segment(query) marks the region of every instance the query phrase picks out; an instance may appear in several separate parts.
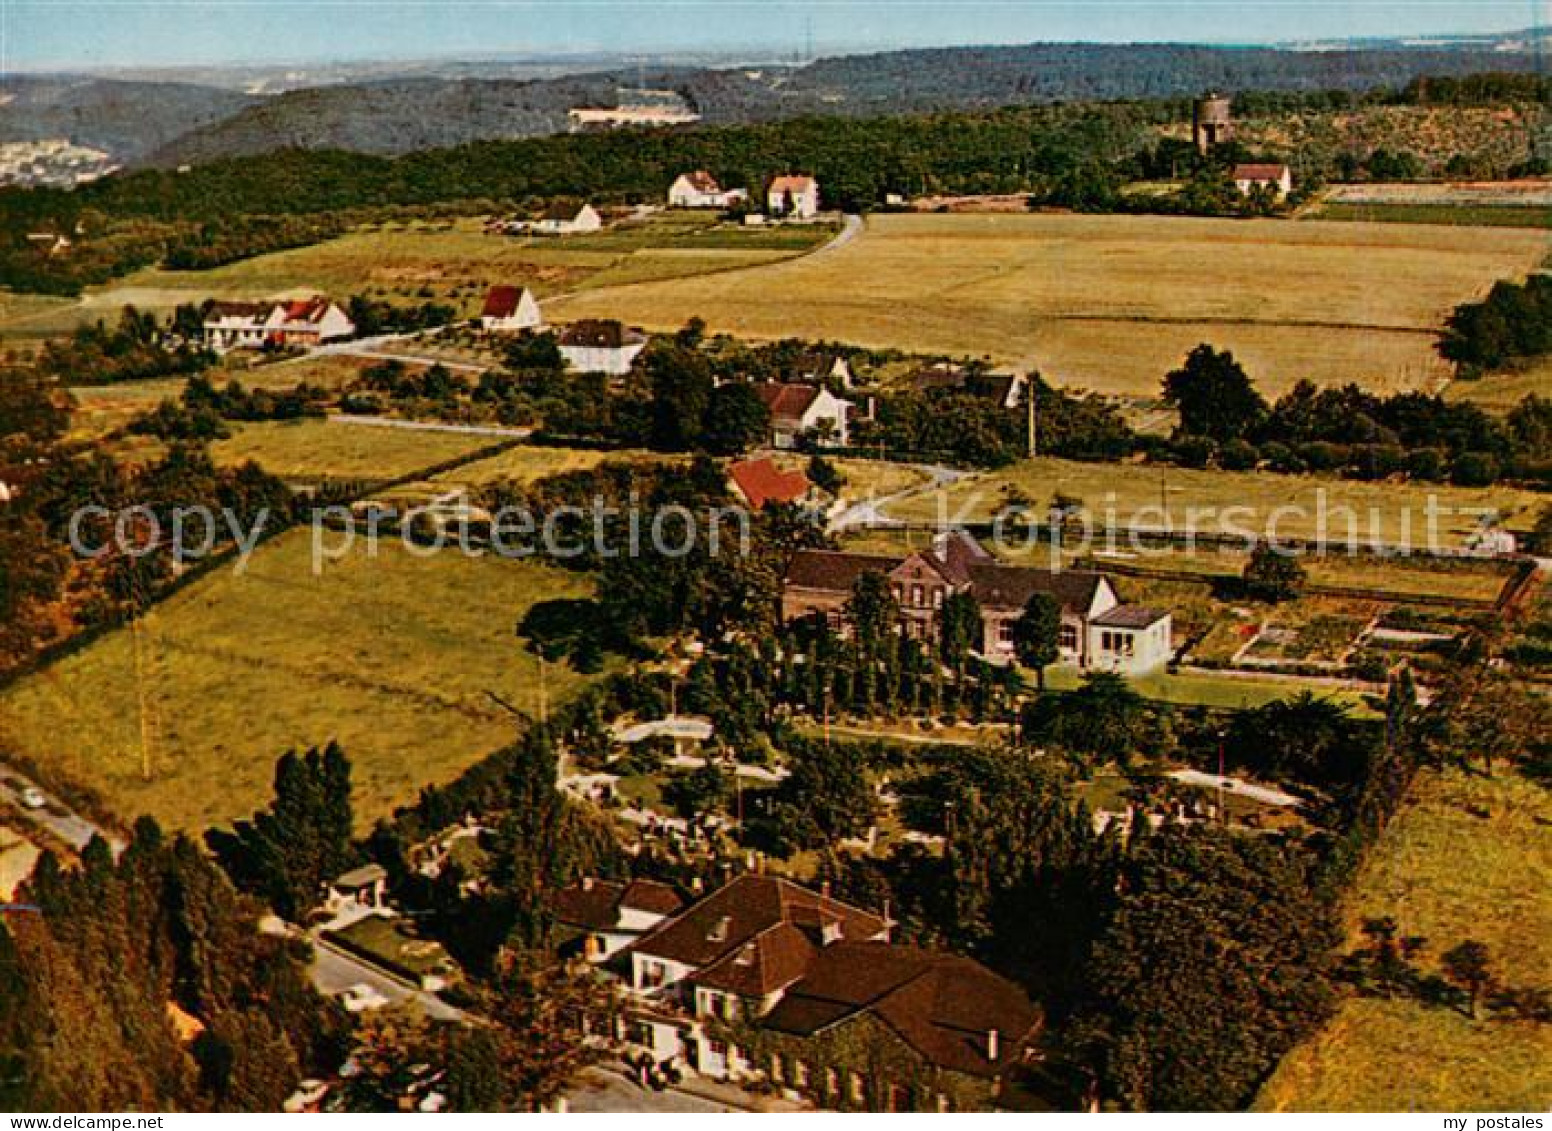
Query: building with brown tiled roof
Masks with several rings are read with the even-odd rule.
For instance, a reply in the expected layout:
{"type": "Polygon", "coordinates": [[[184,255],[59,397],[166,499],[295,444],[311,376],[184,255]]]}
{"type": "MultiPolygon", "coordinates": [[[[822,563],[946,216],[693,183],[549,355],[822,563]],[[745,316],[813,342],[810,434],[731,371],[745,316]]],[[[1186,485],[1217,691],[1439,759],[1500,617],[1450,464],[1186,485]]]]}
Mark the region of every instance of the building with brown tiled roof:
{"type": "Polygon", "coordinates": [[[1047,593],[1061,605],[1060,661],[1088,669],[1138,674],[1158,669],[1169,660],[1172,628],[1170,613],[1123,605],[1112,583],[1101,573],[1084,570],[1051,570],[1002,564],[966,533],[959,530],[942,536],[929,548],[900,558],[822,550],[799,550],[791,559],[783,584],[782,611],[784,621],[822,614],[836,630],[845,631],[845,606],[859,577],[871,571],[886,577],[901,609],[901,631],[911,639],[935,640],[941,608],[952,593],[970,593],[979,605],[983,622],[982,655],[997,660],[1013,656],[1013,625],[1035,593],[1047,593]]]}
{"type": "Polygon", "coordinates": [[[632,943],[621,956],[629,961],[627,1037],[659,1060],[679,1060],[711,1078],[733,1080],[759,1078],[807,1094],[824,1106],[935,1109],[993,1107],[1004,1074],[1022,1061],[1042,1018],[1018,987],[967,958],[891,945],[887,919],[781,878],[746,873],[632,943]]]}
{"type": "Polygon", "coordinates": [[[575,949],[591,962],[604,962],[681,910],[685,902],[671,886],[643,878],[619,882],[587,877],[553,894],[552,907],[557,923],[574,947],[563,943],[565,949],[575,949]]]}
{"type": "Polygon", "coordinates": [[[945,1106],[994,1106],[1006,1075],[1025,1061],[1044,1021],[1041,1012],[1018,986],[966,957],[883,943],[842,943],[818,952],[806,973],[762,1020],[761,1068],[778,1083],[806,1091],[822,1105],[878,1110],[935,1110],[945,1106]],[[898,1071],[902,1063],[915,1065],[909,1076],[898,1071]]]}
{"type": "Polygon", "coordinates": [[[577,371],[603,373],[613,376],[623,376],[629,372],[635,359],[648,343],[647,335],[616,320],[585,319],[569,324],[558,334],[557,343],[560,352],[568,364],[577,371]]]}

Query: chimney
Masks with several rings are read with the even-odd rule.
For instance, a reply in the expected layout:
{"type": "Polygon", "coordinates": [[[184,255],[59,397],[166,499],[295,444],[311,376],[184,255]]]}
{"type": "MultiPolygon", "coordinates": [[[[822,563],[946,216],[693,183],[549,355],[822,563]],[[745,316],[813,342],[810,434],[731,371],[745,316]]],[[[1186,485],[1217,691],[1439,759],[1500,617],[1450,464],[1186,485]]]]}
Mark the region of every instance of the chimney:
{"type": "Polygon", "coordinates": [[[824,880],[821,884],[821,896],[826,899],[830,898],[831,890],[831,885],[829,880],[824,880]]]}
{"type": "Polygon", "coordinates": [[[986,1037],[986,1051],[987,1059],[994,1064],[998,1061],[1000,1050],[1000,1036],[999,1031],[996,1027],[988,1029],[986,1037]]]}

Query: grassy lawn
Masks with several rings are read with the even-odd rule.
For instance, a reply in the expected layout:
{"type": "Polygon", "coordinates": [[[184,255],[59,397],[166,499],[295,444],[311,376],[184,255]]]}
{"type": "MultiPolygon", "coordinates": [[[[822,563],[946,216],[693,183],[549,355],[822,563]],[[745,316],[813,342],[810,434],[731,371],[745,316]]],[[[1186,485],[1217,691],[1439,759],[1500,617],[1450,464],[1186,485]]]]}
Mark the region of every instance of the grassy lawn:
{"type": "MultiPolygon", "coordinates": [[[[1362,918],[1395,916],[1402,934],[1426,937],[1425,965],[1433,966],[1441,953],[1470,938],[1487,943],[1501,978],[1514,985],[1545,985],[1552,958],[1552,846],[1544,827],[1552,817],[1552,794],[1513,775],[1484,779],[1452,772],[1427,774],[1416,786],[1414,798],[1372,851],[1347,902],[1348,924],[1356,945],[1362,918]]],[[[1552,1100],[1552,1049],[1546,1028],[1519,1023],[1473,1021],[1456,1011],[1410,1001],[1352,998],[1322,1032],[1287,1057],[1263,1090],[1256,1108],[1277,1111],[1545,1111],[1552,1100]]]]}
{"type": "Polygon", "coordinates": [[[1275,396],[1302,377],[1325,383],[1357,381],[1376,391],[1432,386],[1449,375],[1433,350],[1433,333],[1448,310],[1504,277],[1525,273],[1546,255],[1542,232],[1399,225],[1106,216],[977,214],[871,216],[864,234],[832,254],[724,276],[609,288],[576,294],[553,305],[555,317],[612,316],[667,330],[698,314],[715,329],[758,338],[829,338],[865,345],[975,356],[1035,367],[1059,383],[1131,396],[1156,396],[1162,376],[1193,346],[1203,340],[1233,349],[1267,393],[1275,396]]]}
{"type": "MultiPolygon", "coordinates": [[[[540,698],[537,664],[512,638],[512,625],[536,601],[587,594],[586,578],[528,563],[467,558],[452,551],[422,558],[387,540],[371,559],[363,542],[313,576],[309,533],[298,530],[259,549],[242,576],[225,567],[170,598],[152,613],[143,632],[141,688],[152,728],[149,777],[143,773],[136,657],[129,630],[119,631],[0,694],[0,743],[99,791],[111,809],[127,818],[148,812],[170,826],[196,829],[245,815],[268,800],[275,760],[284,750],[338,739],[352,758],[360,824],[413,799],[421,785],[448,780],[512,737],[514,721],[487,696],[488,690],[523,710],[536,711],[540,698]]],[[[581,679],[563,667],[550,665],[548,694],[563,698],[581,679]]]]}
{"type": "MultiPolygon", "coordinates": [[[[1187,527],[1188,508],[1199,508],[1196,530],[1233,533],[1217,521],[1228,507],[1250,507],[1254,512],[1228,516],[1240,527],[1263,531],[1274,515],[1279,535],[1314,537],[1323,509],[1330,540],[1346,540],[1349,520],[1339,508],[1350,508],[1357,521],[1359,540],[1401,541],[1403,514],[1410,514],[1412,543],[1426,547],[1428,498],[1436,499],[1439,542],[1457,546],[1485,509],[1496,510],[1514,529],[1529,529],[1543,498],[1537,494],[1509,487],[1470,489],[1421,484],[1363,483],[1338,479],[1256,472],[1230,472],[1122,464],[1099,464],[1042,458],[1022,461],[1005,470],[969,477],[946,489],[916,496],[886,509],[895,518],[918,522],[937,521],[941,515],[962,521],[990,518],[1005,502],[1004,489],[1014,487],[1042,508],[1057,491],[1083,500],[1095,524],[1104,523],[1111,508],[1118,523],[1133,519],[1140,527],[1162,526],[1161,500],[1167,500],[1170,525],[1179,531],[1187,527]]],[[[1119,552],[1132,551],[1124,536],[1113,549],[1119,552]]],[[[1095,550],[1109,549],[1096,541],[1095,550]]]]}
{"type": "Polygon", "coordinates": [[[1527,396],[1552,397],[1552,358],[1542,358],[1516,370],[1490,374],[1475,380],[1459,380],[1451,382],[1444,392],[1446,399],[1466,401],[1492,412],[1508,412],[1527,396]]]}
{"type": "MultiPolygon", "coordinates": [[[[1361,695],[1292,679],[1279,679],[1214,672],[1182,672],[1174,674],[1159,672],[1145,676],[1127,678],[1128,684],[1141,695],[1149,699],[1177,705],[1237,709],[1255,708],[1276,700],[1291,697],[1306,689],[1356,707],[1361,705],[1361,695]]],[[[1046,683],[1049,690],[1063,691],[1074,690],[1080,686],[1083,673],[1073,667],[1053,667],[1047,670],[1046,683]]]]}
{"type": "Polygon", "coordinates": [[[568,472],[591,469],[604,463],[662,461],[665,457],[649,452],[637,450],[602,450],[555,447],[543,445],[513,447],[495,456],[468,464],[433,478],[430,485],[442,492],[459,488],[474,489],[503,480],[525,483],[568,472]]]}
{"type": "Polygon", "coordinates": [[[342,930],[329,933],[331,938],[397,972],[416,979],[445,972],[451,968],[450,959],[439,943],[420,939],[409,933],[405,921],[370,914],[342,930]]]}
{"type": "Polygon", "coordinates": [[[290,480],[357,479],[388,480],[488,446],[497,441],[487,436],[352,424],[317,418],[294,421],[229,424],[233,436],[210,445],[212,456],[219,465],[234,465],[253,460],[272,473],[290,480]]]}

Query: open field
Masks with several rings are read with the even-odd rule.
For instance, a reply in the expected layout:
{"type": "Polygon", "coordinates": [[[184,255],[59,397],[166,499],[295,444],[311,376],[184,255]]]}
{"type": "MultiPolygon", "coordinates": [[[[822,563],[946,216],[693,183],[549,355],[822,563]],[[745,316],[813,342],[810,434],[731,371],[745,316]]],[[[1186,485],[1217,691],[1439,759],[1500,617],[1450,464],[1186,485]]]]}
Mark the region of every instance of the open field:
{"type": "MultiPolygon", "coordinates": [[[[1468,938],[1487,943],[1500,978],[1516,986],[1545,986],[1552,959],[1552,844],[1544,827],[1552,818],[1552,794],[1512,774],[1491,779],[1428,771],[1415,788],[1414,797],[1372,850],[1346,902],[1350,940],[1357,945],[1362,918],[1390,915],[1398,921],[1400,935],[1427,938],[1422,964],[1433,971],[1439,955],[1468,938]]],[[[1454,1010],[1403,999],[1350,998],[1321,1033],[1288,1056],[1262,1091],[1256,1108],[1277,1111],[1545,1111],[1552,1100],[1552,1052],[1545,1027],[1499,1021],[1477,1022],[1454,1010]]]]}
{"type": "MultiPolygon", "coordinates": [[[[77,406],[72,422],[74,436],[82,438],[100,436],[128,423],[133,416],[152,408],[162,400],[179,398],[186,381],[180,377],[71,388],[77,406]]],[[[234,380],[251,389],[289,389],[303,383],[333,390],[341,389],[355,380],[363,369],[375,363],[370,360],[339,355],[324,355],[259,366],[221,365],[205,373],[214,385],[221,387],[234,380]]]]}
{"type": "Polygon", "coordinates": [[[441,490],[474,489],[503,480],[526,483],[572,471],[588,470],[604,463],[656,461],[666,457],[640,450],[604,450],[556,447],[545,445],[523,445],[434,477],[430,484],[441,490]]]}
{"type": "MultiPolygon", "coordinates": [[[[1005,470],[970,476],[943,490],[917,495],[885,508],[891,517],[915,522],[987,520],[1006,503],[1005,490],[1014,488],[1042,509],[1056,491],[1082,499],[1095,526],[1104,525],[1111,507],[1117,522],[1155,528],[1166,525],[1162,506],[1168,506],[1168,524],[1177,531],[1188,528],[1188,508],[1198,509],[1197,531],[1237,533],[1220,519],[1230,507],[1254,508],[1228,517],[1239,527],[1264,531],[1275,517],[1275,533],[1293,537],[1315,537],[1324,516],[1329,540],[1346,540],[1350,521],[1342,507],[1355,515],[1358,541],[1400,542],[1405,532],[1403,522],[1410,516],[1410,544],[1426,547],[1430,499],[1438,509],[1437,528],[1440,545],[1458,546],[1483,512],[1496,511],[1511,529],[1528,530],[1544,498],[1536,493],[1505,486],[1473,489],[1437,485],[1373,483],[1265,472],[1230,472],[1168,468],[1135,464],[1097,464],[1044,458],[1019,462],[1005,470]]],[[[1094,550],[1130,550],[1123,535],[1112,548],[1096,539],[1094,550]]]]}
{"type": "Polygon", "coordinates": [[[870,216],[863,235],[827,255],[715,277],[600,289],[562,299],[550,312],[558,316],[614,316],[665,330],[699,314],[715,329],[758,338],[797,336],[842,340],[866,346],[989,357],[998,363],[1032,366],[1061,384],[1132,396],[1156,396],[1162,376],[1202,340],[1233,349],[1267,393],[1275,395],[1303,377],[1322,383],[1357,381],[1376,391],[1433,386],[1449,374],[1433,351],[1434,332],[1452,306],[1482,293],[1498,278],[1523,275],[1546,255],[1546,235],[1534,231],[1464,230],[1422,226],[1112,216],[976,214],[870,216]]]}
{"type": "Polygon", "coordinates": [[[425,430],[366,426],[314,418],[295,421],[248,423],[231,423],[232,437],[211,444],[211,456],[219,465],[237,465],[251,460],[277,476],[291,480],[388,480],[472,452],[496,442],[492,437],[425,430]]]}
{"type": "Polygon", "coordinates": [[[264,298],[316,289],[341,298],[364,292],[401,302],[433,300],[453,303],[465,317],[476,314],[487,287],[497,282],[530,286],[542,297],[587,286],[661,280],[774,263],[814,248],[833,233],[831,226],[749,229],[717,224],[716,217],[692,213],[662,213],[587,236],[552,238],[486,235],[477,217],[432,224],[367,228],[315,245],[264,255],[204,271],[174,271],[149,267],[71,301],[19,295],[0,297],[0,338],[66,333],[80,321],[115,317],[124,303],[160,312],[209,297],[264,298]]]}
{"type": "Polygon", "coordinates": [[[1552,211],[1542,207],[1444,204],[1428,203],[1352,203],[1336,202],[1321,205],[1305,217],[1310,219],[1367,223],[1392,223],[1536,229],[1552,228],[1552,211]]]}
{"type": "MultiPolygon", "coordinates": [[[[0,743],[101,793],[109,808],[128,818],[148,812],[172,827],[197,828],[243,816],[269,798],[274,761],[284,750],[338,739],[353,761],[357,815],[363,827],[393,806],[411,801],[423,784],[447,780],[511,738],[513,722],[486,694],[492,691],[521,709],[535,711],[539,705],[538,663],[513,639],[511,625],[536,601],[587,594],[585,578],[533,564],[470,558],[450,551],[423,558],[388,540],[371,559],[363,543],[313,576],[308,533],[292,532],[258,550],[242,576],[225,567],[168,599],[149,616],[143,634],[144,679],[137,681],[132,633],[123,629],[0,694],[0,743]],[[149,778],[142,775],[139,683],[152,725],[149,778]]],[[[581,679],[562,666],[549,666],[549,695],[563,698],[581,679]]]]}

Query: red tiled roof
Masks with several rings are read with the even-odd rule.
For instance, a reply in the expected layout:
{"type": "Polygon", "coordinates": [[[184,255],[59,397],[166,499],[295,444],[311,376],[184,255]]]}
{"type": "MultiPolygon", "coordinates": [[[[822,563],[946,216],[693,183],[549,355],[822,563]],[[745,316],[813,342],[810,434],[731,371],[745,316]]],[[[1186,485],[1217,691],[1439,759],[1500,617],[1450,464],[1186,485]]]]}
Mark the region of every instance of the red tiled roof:
{"type": "Polygon", "coordinates": [[[516,311],[526,289],[507,285],[498,285],[490,288],[487,293],[481,313],[481,317],[502,318],[511,317],[516,311]]]}
{"type": "Polygon", "coordinates": [[[844,941],[817,951],[803,979],[791,987],[761,1024],[800,1036],[809,1036],[867,1013],[881,1020],[928,1062],[949,1070],[990,1078],[1020,1059],[1024,1048],[1043,1020],[1040,1013],[1019,987],[968,958],[882,943],[844,941]],[[997,1031],[997,1056],[991,1057],[990,1031],[997,1031]]]}
{"type": "Polygon", "coordinates": [[[770,457],[733,463],[728,470],[739,491],[753,508],[760,509],[770,502],[789,503],[802,498],[810,488],[810,483],[802,470],[781,471],[770,457]]]}
{"type": "Polygon", "coordinates": [[[788,922],[780,922],[760,932],[735,950],[690,977],[692,984],[756,999],[789,986],[804,976],[818,948],[800,928],[788,922]]]}
{"type": "Polygon", "coordinates": [[[820,391],[817,386],[804,384],[790,384],[771,382],[754,384],[755,392],[770,411],[773,419],[794,423],[799,421],[817,397],[820,391]]]}
{"type": "Polygon", "coordinates": [[[799,950],[789,930],[776,931],[763,941],[756,941],[781,924],[814,937],[807,941],[816,942],[828,927],[846,941],[879,938],[888,925],[879,917],[777,877],[746,874],[736,878],[632,945],[631,951],[696,967],[699,976],[748,988],[749,997],[779,990],[783,984],[766,980],[787,976],[799,950]],[[749,943],[757,944],[750,962],[737,964],[736,955],[749,943]]]}
{"type": "Polygon", "coordinates": [[[1232,179],[1236,181],[1244,180],[1257,181],[1279,181],[1288,171],[1288,167],[1283,164],[1257,164],[1251,163],[1236,165],[1233,170],[1232,179]]]}
{"type": "Polygon", "coordinates": [[[720,185],[708,171],[701,169],[685,175],[691,186],[697,191],[704,194],[713,194],[721,192],[720,185]]]}
{"type": "Polygon", "coordinates": [[[774,178],[770,187],[770,192],[787,192],[800,193],[809,191],[816,185],[813,176],[803,175],[781,175],[774,178]]]}
{"type": "Polygon", "coordinates": [[[620,907],[667,916],[677,913],[684,905],[684,901],[672,886],[649,879],[633,879],[626,887],[620,898],[620,907]]]}

